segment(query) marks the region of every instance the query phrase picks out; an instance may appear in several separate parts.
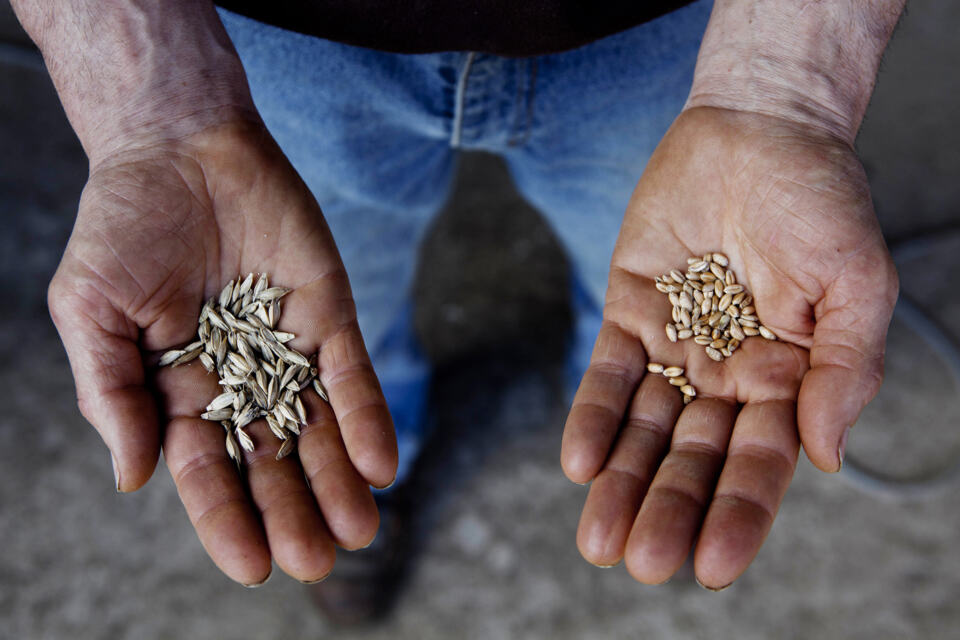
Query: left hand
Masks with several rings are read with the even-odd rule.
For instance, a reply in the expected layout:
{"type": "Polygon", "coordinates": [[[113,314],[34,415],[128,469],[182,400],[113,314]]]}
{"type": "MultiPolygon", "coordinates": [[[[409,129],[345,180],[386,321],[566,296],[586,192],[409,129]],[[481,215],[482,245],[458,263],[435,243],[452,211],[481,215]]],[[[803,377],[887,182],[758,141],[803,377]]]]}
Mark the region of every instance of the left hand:
{"type": "Polygon", "coordinates": [[[593,564],[611,566],[625,557],[628,571],[642,583],[662,583],[682,566],[693,546],[696,577],[707,588],[722,588],[733,582],[755,557],[770,527],[793,474],[801,441],[811,461],[825,472],[839,470],[847,430],[881,384],[886,331],[897,294],[897,278],[872,209],[866,177],[852,147],[812,127],[768,115],[700,107],[682,113],[656,150],[631,200],[614,253],[602,325],[589,368],[574,399],[563,437],[562,462],[567,477],[578,483],[593,481],[576,538],[582,554],[593,564]],[[775,331],[781,340],[750,339],[724,363],[713,362],[693,340],[669,343],[663,329],[670,316],[670,303],[654,287],[654,276],[686,267],[686,258],[714,251],[725,252],[738,279],[753,294],[760,321],[775,331]],[[683,366],[699,397],[684,408],[680,392],[659,375],[645,375],[647,362],[683,366]]]}
{"type": "Polygon", "coordinates": [[[394,480],[398,454],[390,416],[363,342],[346,273],[317,203],[260,121],[242,119],[198,131],[180,140],[163,135],[148,144],[145,135],[121,152],[93,163],[70,241],[49,290],[49,307],[70,359],[82,414],[97,428],[112,454],[118,490],[135,491],[151,477],[162,445],[165,462],[200,541],[218,567],[231,578],[246,585],[259,584],[269,576],[273,562],[299,581],[316,581],[331,572],[337,545],[350,550],[370,544],[378,527],[378,513],[368,485],[384,488],[394,480]],[[200,418],[210,400],[222,391],[216,375],[208,374],[198,360],[175,368],[151,369],[164,351],[194,341],[201,306],[233,278],[250,272],[268,273],[272,283],[294,289],[284,299],[279,328],[297,334],[289,345],[307,356],[316,355],[330,404],[311,391],[303,394],[309,422],[302,429],[295,454],[276,461],[278,442],[262,418],[247,428],[257,450],[244,454],[246,472],[240,475],[225,451],[223,426],[200,418]]]}

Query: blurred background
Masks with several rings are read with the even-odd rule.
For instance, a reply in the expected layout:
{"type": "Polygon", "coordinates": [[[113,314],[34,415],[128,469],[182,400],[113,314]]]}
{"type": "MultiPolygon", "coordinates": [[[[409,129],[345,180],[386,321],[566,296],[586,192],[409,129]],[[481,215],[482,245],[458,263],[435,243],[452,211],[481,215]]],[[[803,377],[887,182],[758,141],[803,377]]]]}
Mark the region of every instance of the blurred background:
{"type": "MultiPolygon", "coordinates": [[[[907,493],[893,484],[816,472],[802,455],[796,477],[765,546],[742,579],[721,594],[698,588],[688,570],[663,587],[636,584],[621,566],[603,571],[586,564],[575,548],[574,533],[586,490],[564,480],[559,467],[559,441],[566,410],[561,362],[569,318],[564,257],[548,227],[514,192],[501,163],[482,154],[463,157],[457,191],[431,231],[417,280],[418,327],[439,370],[434,390],[437,436],[413,482],[419,508],[414,517],[415,557],[394,613],[383,625],[358,631],[333,628],[316,613],[305,587],[278,572],[258,590],[243,590],[218,572],[197,541],[162,462],[148,486],[132,496],[115,493],[107,450],[77,411],[68,363],[46,310],[45,290],[69,235],[87,165],[38,57],[4,0],[0,2],[0,210],[0,278],[9,295],[0,316],[0,630],[8,638],[525,638],[952,638],[960,627],[960,483],[938,481],[960,455],[960,394],[947,344],[935,342],[923,317],[902,313],[891,326],[885,385],[850,436],[849,455],[860,465],[909,484],[907,493]]],[[[858,144],[872,184],[877,211],[900,268],[903,292],[953,340],[960,339],[960,296],[955,295],[960,218],[960,3],[912,0],[889,49],[858,144]]]]}

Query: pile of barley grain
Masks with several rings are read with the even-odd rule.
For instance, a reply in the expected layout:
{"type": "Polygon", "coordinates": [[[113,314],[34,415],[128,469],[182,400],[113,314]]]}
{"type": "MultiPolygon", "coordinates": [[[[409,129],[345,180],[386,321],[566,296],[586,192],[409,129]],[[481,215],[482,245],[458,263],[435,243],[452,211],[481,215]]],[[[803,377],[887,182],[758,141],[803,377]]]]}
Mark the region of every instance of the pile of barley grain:
{"type": "Polygon", "coordinates": [[[162,356],[159,364],[177,366],[198,358],[208,371],[217,373],[224,392],[212,400],[202,418],[220,422],[226,432],[226,451],[239,464],[241,460],[239,446],[251,453],[254,449],[253,440],[244,428],[257,418],[265,418],[270,430],[282,443],[275,458],[279,460],[293,451],[300,426],[307,423],[306,410],[298,394],[310,385],[324,400],[328,400],[312,359],[284,345],[294,338],[294,334],[275,330],[281,313],[280,299],[291,289],[269,286],[268,275],[261,274],[255,285],[252,272],[245,279],[232,281],[223,289],[218,298],[211,298],[203,306],[199,316],[198,340],[183,348],[169,351],[162,356]]]}

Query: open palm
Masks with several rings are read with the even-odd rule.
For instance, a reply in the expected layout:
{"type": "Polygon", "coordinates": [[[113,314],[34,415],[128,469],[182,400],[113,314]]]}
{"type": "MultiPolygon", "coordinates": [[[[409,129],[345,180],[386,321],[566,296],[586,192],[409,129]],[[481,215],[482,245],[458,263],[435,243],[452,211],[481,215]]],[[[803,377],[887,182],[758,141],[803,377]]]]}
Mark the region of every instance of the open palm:
{"type": "Polygon", "coordinates": [[[49,290],[49,308],[69,354],[82,413],[98,429],[112,453],[119,491],[136,490],[152,475],[161,447],[189,516],[206,550],[225,573],[246,585],[262,582],[270,573],[271,557],[289,574],[306,582],[325,577],[333,565],[335,543],[351,549],[367,545],[375,534],[379,519],[367,484],[381,487],[391,483],[396,467],[396,448],[391,421],[359,332],[347,276],[315,200],[261,125],[245,123],[220,126],[181,140],[128,149],[93,167],[66,252],[49,290]],[[330,395],[330,406],[307,392],[309,425],[303,428],[297,455],[275,461],[277,443],[261,419],[250,427],[257,449],[246,457],[246,475],[242,479],[225,452],[222,426],[197,417],[219,391],[216,376],[207,373],[198,362],[172,369],[154,370],[160,352],[193,340],[202,303],[239,274],[267,272],[273,283],[295,289],[284,300],[281,329],[298,334],[290,346],[305,354],[317,354],[321,378],[330,395]]]}
{"type": "Polygon", "coordinates": [[[817,132],[768,116],[699,107],[681,114],[654,154],[632,198],[613,257],[602,328],[588,370],[577,393],[564,432],[562,463],[567,476],[578,483],[593,480],[578,530],[578,545],[585,558],[598,565],[612,565],[624,558],[633,577],[649,584],[665,581],[680,567],[695,544],[694,569],[703,585],[720,589],[736,579],[759,551],[793,474],[801,441],[813,464],[828,472],[839,469],[847,430],[880,386],[885,335],[897,293],[896,275],[875,219],[863,170],[851,147],[817,132]],[[712,360],[691,339],[672,344],[663,333],[671,305],[654,287],[653,277],[684,266],[687,258],[712,251],[725,252],[739,281],[751,292],[761,322],[775,331],[781,340],[751,339],[722,364],[712,360]],[[698,391],[697,399],[684,407],[680,393],[660,375],[645,375],[648,361],[681,366],[698,391]]]}

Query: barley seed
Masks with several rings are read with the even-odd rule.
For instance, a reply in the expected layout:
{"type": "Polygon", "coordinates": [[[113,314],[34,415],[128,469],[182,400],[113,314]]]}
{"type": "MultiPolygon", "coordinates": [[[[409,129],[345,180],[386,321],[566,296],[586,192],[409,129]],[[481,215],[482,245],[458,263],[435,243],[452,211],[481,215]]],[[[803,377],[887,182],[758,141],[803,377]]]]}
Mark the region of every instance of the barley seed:
{"type": "MultiPolygon", "coordinates": [[[[324,401],[329,401],[326,391],[317,378],[318,372],[309,358],[285,345],[297,337],[292,333],[274,330],[281,313],[280,300],[292,290],[270,285],[267,273],[256,278],[252,273],[232,281],[202,305],[198,318],[198,340],[182,348],[170,350],[161,356],[159,366],[178,366],[198,358],[207,372],[217,372],[223,391],[208,404],[200,418],[220,422],[225,430],[225,446],[228,456],[239,464],[241,450],[254,451],[254,442],[244,428],[256,419],[265,418],[270,431],[283,442],[277,455],[279,460],[296,449],[293,435],[300,435],[299,425],[307,423],[306,408],[299,394],[310,384],[324,401]]],[[[683,278],[671,286],[683,284],[683,278]]]]}
{"type": "Polygon", "coordinates": [[[283,441],[276,455],[276,460],[280,460],[287,456],[294,450],[295,446],[295,440],[292,438],[283,441]]]}

